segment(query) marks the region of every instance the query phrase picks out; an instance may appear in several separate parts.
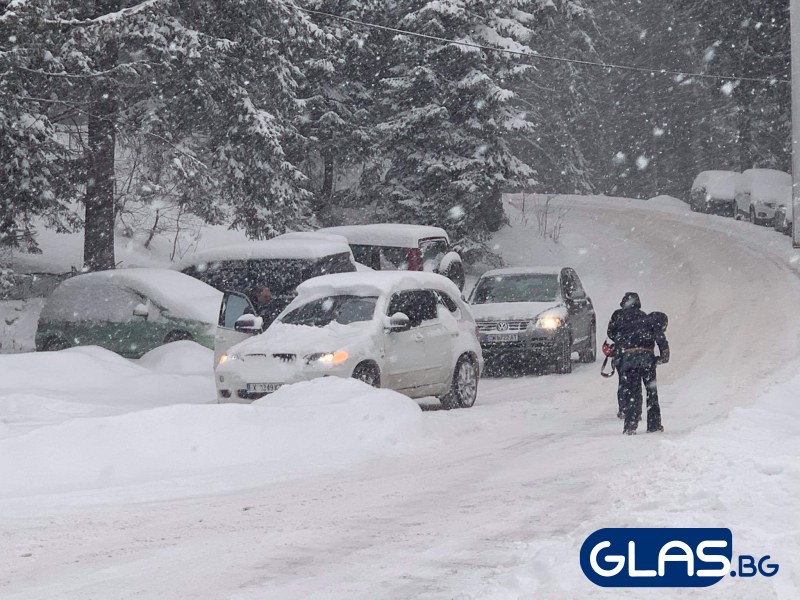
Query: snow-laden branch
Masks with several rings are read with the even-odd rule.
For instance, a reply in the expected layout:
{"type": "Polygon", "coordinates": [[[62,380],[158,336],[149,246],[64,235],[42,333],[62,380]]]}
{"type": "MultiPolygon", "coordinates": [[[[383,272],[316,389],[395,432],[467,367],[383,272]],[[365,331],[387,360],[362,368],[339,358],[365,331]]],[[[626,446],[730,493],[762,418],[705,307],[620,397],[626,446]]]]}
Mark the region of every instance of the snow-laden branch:
{"type": "Polygon", "coordinates": [[[16,10],[24,8],[28,0],[11,0],[0,17],[0,23],[7,21],[17,16],[16,10]]]}
{"type": "Polygon", "coordinates": [[[113,23],[120,20],[134,15],[144,11],[153,6],[162,0],[146,0],[132,7],[128,7],[117,11],[89,19],[49,19],[45,21],[48,24],[65,26],[87,26],[113,23]]]}
{"type": "Polygon", "coordinates": [[[17,66],[14,68],[34,74],[50,77],[59,77],[71,79],[86,79],[110,75],[129,69],[134,69],[138,66],[152,67],[152,64],[146,61],[137,61],[128,63],[122,63],[105,70],[86,73],[51,72],[38,69],[33,69],[22,66],[17,66]]]}

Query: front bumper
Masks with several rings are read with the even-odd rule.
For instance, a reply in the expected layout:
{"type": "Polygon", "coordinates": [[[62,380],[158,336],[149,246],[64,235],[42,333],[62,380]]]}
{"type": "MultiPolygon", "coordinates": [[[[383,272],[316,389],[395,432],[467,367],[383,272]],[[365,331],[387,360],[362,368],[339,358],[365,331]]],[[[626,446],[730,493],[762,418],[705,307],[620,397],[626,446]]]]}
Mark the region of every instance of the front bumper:
{"type": "Polygon", "coordinates": [[[348,361],[341,364],[324,367],[306,364],[302,358],[287,362],[265,357],[248,357],[242,359],[230,361],[218,366],[215,372],[215,380],[218,403],[249,403],[272,393],[282,386],[312,380],[320,377],[333,376],[348,378],[352,375],[353,365],[348,361]],[[248,391],[248,385],[267,384],[271,387],[270,391],[248,391]]]}
{"type": "Polygon", "coordinates": [[[776,210],[776,206],[768,206],[762,202],[756,202],[752,204],[756,214],[756,218],[761,221],[768,221],[772,222],[775,216],[776,210]]]}
{"type": "Polygon", "coordinates": [[[706,200],[706,211],[714,213],[732,214],[735,210],[735,201],[732,199],[725,199],[711,198],[706,200]]]}
{"type": "Polygon", "coordinates": [[[561,339],[562,328],[554,330],[530,329],[514,332],[480,332],[480,343],[482,351],[485,357],[489,358],[512,353],[523,353],[535,355],[550,355],[557,349],[561,339]],[[516,336],[516,339],[507,339],[508,336],[516,336]]]}

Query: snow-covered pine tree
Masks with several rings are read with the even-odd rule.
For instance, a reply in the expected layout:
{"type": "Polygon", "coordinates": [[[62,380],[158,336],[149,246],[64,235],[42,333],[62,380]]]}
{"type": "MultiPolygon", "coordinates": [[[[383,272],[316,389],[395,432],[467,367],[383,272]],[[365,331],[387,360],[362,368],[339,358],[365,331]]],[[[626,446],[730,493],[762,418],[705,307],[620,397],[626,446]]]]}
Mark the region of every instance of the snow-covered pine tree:
{"type": "MultiPolygon", "coordinates": [[[[302,108],[298,126],[306,141],[304,152],[311,165],[321,164],[322,173],[316,182],[312,180],[310,188],[314,194],[313,209],[317,213],[329,207],[333,198],[335,177],[347,168],[359,167],[373,157],[376,140],[374,122],[374,91],[379,74],[384,67],[383,46],[388,36],[383,32],[317,13],[310,13],[309,17],[325,32],[325,46],[308,53],[303,63],[305,78],[300,93],[302,108]]],[[[360,21],[375,22],[381,19],[386,4],[381,0],[311,0],[303,5],[308,9],[360,21]]],[[[314,168],[306,168],[307,172],[314,172],[314,168]]]]}
{"type": "Polygon", "coordinates": [[[719,94],[721,90],[729,96],[734,105],[733,114],[738,132],[737,147],[739,151],[738,169],[742,170],[756,166],[767,166],[788,170],[791,162],[791,134],[790,130],[791,90],[785,83],[769,82],[770,78],[789,80],[790,70],[789,1],[785,0],[765,2],[758,0],[743,0],[733,3],[722,0],[678,0],[692,18],[699,24],[696,55],[711,72],[724,72],[744,77],[763,78],[768,82],[742,80],[706,86],[709,94],[719,94]]]}
{"type": "MultiPolygon", "coordinates": [[[[517,56],[398,34],[384,46],[384,68],[376,95],[378,103],[379,153],[384,162],[376,162],[376,168],[381,171],[366,191],[374,197],[382,199],[393,219],[441,225],[454,232],[456,236],[478,241],[496,218],[497,191],[532,184],[535,170],[512,152],[506,137],[510,131],[532,131],[532,124],[525,119],[522,110],[512,102],[511,84],[529,67],[517,56]]],[[[478,0],[418,0],[395,4],[385,12],[384,23],[421,34],[524,51],[535,15],[527,10],[538,3],[515,1],[501,3],[478,0]]]]}
{"type": "Polygon", "coordinates": [[[305,57],[322,48],[325,35],[295,4],[279,0],[249,0],[235,3],[201,2],[192,4],[186,24],[207,40],[207,51],[212,57],[209,64],[186,83],[184,107],[175,114],[183,114],[194,105],[201,108],[190,117],[194,136],[202,134],[205,152],[218,179],[216,187],[220,200],[232,208],[232,225],[242,228],[252,237],[269,237],[298,226],[307,216],[310,193],[305,189],[306,178],[297,165],[297,149],[305,142],[296,125],[303,106],[297,94],[304,79],[302,65],[305,57]]]}
{"type": "MultiPolygon", "coordinates": [[[[536,168],[537,190],[545,192],[562,192],[590,193],[597,189],[603,173],[592,160],[600,152],[599,145],[607,155],[608,149],[603,139],[607,105],[602,102],[602,90],[606,83],[606,73],[565,62],[528,59],[535,68],[527,70],[512,87],[516,95],[515,101],[525,113],[527,119],[533,126],[533,132],[511,133],[512,148],[536,168]]],[[[529,46],[541,53],[576,59],[599,59],[595,40],[597,21],[593,11],[584,7],[583,3],[570,0],[562,0],[558,2],[545,3],[538,13],[529,46]]]]}
{"type": "MultiPolygon", "coordinates": [[[[115,182],[127,172],[117,161],[133,138],[139,147],[144,145],[150,161],[160,158],[170,171],[162,175],[186,205],[206,218],[217,219],[229,208],[228,221],[255,237],[267,237],[295,226],[307,211],[303,174],[292,161],[287,150],[303,143],[295,125],[301,108],[296,95],[303,73],[296,62],[325,35],[294,4],[278,0],[265,1],[172,3],[149,0],[101,0],[76,4],[60,0],[32,0],[12,3],[3,14],[11,39],[23,40],[40,65],[22,72],[30,74],[32,89],[48,90],[51,107],[39,108],[60,131],[68,131],[79,140],[87,173],[72,191],[83,191],[86,208],[84,262],[89,269],[114,267],[115,182]]],[[[19,127],[26,113],[4,109],[10,131],[19,127]]],[[[17,52],[3,57],[16,71],[24,68],[25,53],[17,52]]]]}
{"type": "Polygon", "coordinates": [[[72,155],[62,141],[50,115],[64,108],[56,96],[52,82],[37,77],[36,72],[45,68],[53,58],[47,49],[51,31],[37,31],[38,13],[23,9],[22,2],[0,2],[0,246],[33,251],[37,250],[33,220],[39,217],[47,227],[62,231],[70,225],[69,201],[76,199],[71,177],[72,155]]]}

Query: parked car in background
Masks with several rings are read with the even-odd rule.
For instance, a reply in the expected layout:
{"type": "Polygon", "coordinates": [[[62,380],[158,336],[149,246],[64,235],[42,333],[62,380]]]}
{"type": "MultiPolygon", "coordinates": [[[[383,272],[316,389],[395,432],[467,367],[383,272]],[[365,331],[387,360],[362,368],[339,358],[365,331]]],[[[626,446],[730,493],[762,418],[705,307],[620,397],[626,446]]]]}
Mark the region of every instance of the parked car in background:
{"type": "Polygon", "coordinates": [[[597,339],[596,334],[596,317],[593,305],[574,269],[567,267],[547,268],[525,267],[490,270],[482,275],[473,289],[469,300],[480,334],[480,343],[487,363],[499,358],[524,367],[542,358],[552,363],[557,373],[569,373],[572,369],[571,354],[577,351],[581,362],[594,362],[596,358],[597,339]]]}
{"type": "Polygon", "coordinates": [[[413,397],[438,396],[445,408],[465,408],[474,405],[483,362],[474,319],[453,282],[434,273],[376,273],[325,275],[300,284],[297,297],[265,332],[246,295],[226,292],[220,316],[215,377],[219,402],[248,402],[273,392],[283,385],[326,376],[353,377],[377,387],[389,388],[413,397]]]}
{"type": "Polygon", "coordinates": [[[241,244],[219,247],[199,252],[180,267],[181,271],[204,282],[221,291],[234,290],[245,293],[267,325],[295,298],[297,286],[304,281],[325,274],[351,272],[357,270],[351,249],[343,238],[336,236],[324,236],[301,232],[263,241],[253,241],[241,244]]]}
{"type": "Polygon", "coordinates": [[[749,169],[743,173],[736,188],[737,219],[749,219],[752,223],[760,225],[772,225],[777,207],[781,204],[789,205],[791,201],[791,192],[792,180],[789,174],[781,171],[770,169],[749,169]]]}
{"type": "Polygon", "coordinates": [[[191,277],[169,269],[132,268],[94,272],[76,276],[62,282],[47,299],[40,316],[36,334],[36,348],[41,351],[56,350],[83,345],[97,345],[129,358],[139,358],[145,353],[163,344],[180,340],[193,340],[210,348],[214,348],[214,336],[223,293],[191,277]]]}
{"type": "Polygon", "coordinates": [[[348,240],[356,261],[376,271],[393,270],[426,271],[440,274],[451,280],[462,291],[465,284],[465,275],[461,257],[453,250],[447,233],[442,229],[437,227],[405,224],[376,224],[331,227],[318,230],[318,232],[340,235],[348,240]]]}
{"type": "Polygon", "coordinates": [[[698,212],[718,214],[726,216],[734,216],[736,205],[735,197],[737,184],[743,175],[738,172],[720,170],[712,170],[699,173],[692,184],[690,204],[691,210],[698,212]]]}
{"type": "Polygon", "coordinates": [[[776,210],[773,225],[775,230],[791,237],[793,228],[791,204],[780,204],[776,210]]]}

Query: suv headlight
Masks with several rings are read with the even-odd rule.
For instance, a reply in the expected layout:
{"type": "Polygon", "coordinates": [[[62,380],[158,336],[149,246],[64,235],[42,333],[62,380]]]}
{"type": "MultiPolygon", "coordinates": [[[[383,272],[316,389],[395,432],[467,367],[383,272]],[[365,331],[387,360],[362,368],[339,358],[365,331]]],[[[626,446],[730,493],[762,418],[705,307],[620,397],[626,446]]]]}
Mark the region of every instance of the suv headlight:
{"type": "Polygon", "coordinates": [[[536,327],[542,329],[550,331],[557,329],[562,323],[562,318],[552,315],[543,315],[538,317],[536,321],[536,327]]]}
{"type": "Polygon", "coordinates": [[[331,352],[313,353],[304,357],[307,365],[317,364],[326,366],[331,365],[337,365],[343,363],[348,360],[349,355],[345,350],[340,350],[335,352],[331,352]]]}
{"type": "Polygon", "coordinates": [[[223,353],[220,357],[218,361],[218,366],[230,361],[240,360],[241,359],[240,355],[236,354],[237,353],[227,354],[223,353]]]}

